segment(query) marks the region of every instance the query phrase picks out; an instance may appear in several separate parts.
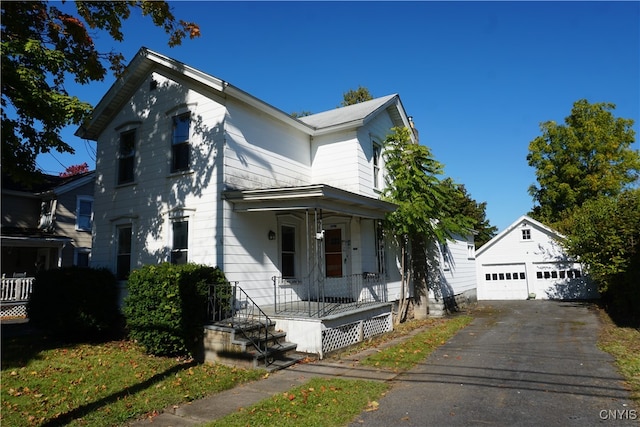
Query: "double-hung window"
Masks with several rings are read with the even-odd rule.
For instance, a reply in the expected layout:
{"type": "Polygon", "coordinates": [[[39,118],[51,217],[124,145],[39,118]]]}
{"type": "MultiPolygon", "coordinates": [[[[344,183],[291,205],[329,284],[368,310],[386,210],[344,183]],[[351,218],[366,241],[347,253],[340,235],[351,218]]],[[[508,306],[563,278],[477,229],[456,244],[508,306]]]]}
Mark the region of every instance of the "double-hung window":
{"type": "Polygon", "coordinates": [[[130,224],[117,227],[117,244],[116,267],[116,276],[118,280],[125,280],[128,278],[131,268],[132,240],[132,226],[130,224]]]}
{"type": "Polygon", "coordinates": [[[287,278],[294,278],[296,275],[296,270],[295,266],[296,262],[296,231],[294,227],[285,225],[282,225],[280,229],[281,235],[281,269],[282,277],[287,278]]]}
{"type": "Polygon", "coordinates": [[[92,226],[93,202],[93,198],[89,196],[77,196],[76,215],[76,230],[83,231],[91,231],[92,226]]]}
{"type": "Polygon", "coordinates": [[[379,189],[380,187],[380,172],[381,150],[381,146],[377,143],[373,142],[373,156],[372,160],[373,166],[373,184],[374,188],[379,189]]]}
{"type": "Polygon", "coordinates": [[[172,221],[172,240],[171,263],[176,264],[186,264],[188,261],[188,221],[184,219],[172,221]]]}
{"type": "Polygon", "coordinates": [[[117,184],[123,184],[133,182],[134,178],[135,150],[136,130],[130,130],[120,134],[118,162],[118,177],[117,184]]]}
{"type": "Polygon", "coordinates": [[[177,172],[189,170],[190,156],[190,146],[189,142],[190,130],[190,113],[185,113],[173,117],[172,136],[171,172],[177,172]]]}

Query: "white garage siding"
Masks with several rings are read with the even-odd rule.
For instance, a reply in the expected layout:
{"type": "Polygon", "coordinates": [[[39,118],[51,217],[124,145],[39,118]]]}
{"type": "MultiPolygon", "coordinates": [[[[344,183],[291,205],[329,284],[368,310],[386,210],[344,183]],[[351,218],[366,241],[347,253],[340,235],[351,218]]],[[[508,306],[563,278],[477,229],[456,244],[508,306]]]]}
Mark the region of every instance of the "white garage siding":
{"type": "Polygon", "coordinates": [[[520,264],[496,265],[481,265],[480,285],[477,290],[479,300],[522,300],[527,299],[529,292],[527,284],[527,273],[524,262],[520,264]]]}

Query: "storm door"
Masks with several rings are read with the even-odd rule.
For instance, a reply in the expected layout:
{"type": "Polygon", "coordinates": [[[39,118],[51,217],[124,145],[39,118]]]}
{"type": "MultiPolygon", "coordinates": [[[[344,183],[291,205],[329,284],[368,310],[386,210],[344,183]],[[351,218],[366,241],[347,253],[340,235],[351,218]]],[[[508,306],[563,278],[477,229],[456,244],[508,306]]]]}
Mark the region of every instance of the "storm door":
{"type": "Polygon", "coordinates": [[[331,229],[325,230],[325,251],[326,273],[326,277],[343,277],[343,265],[342,242],[342,231],[339,227],[335,229],[331,229]]]}

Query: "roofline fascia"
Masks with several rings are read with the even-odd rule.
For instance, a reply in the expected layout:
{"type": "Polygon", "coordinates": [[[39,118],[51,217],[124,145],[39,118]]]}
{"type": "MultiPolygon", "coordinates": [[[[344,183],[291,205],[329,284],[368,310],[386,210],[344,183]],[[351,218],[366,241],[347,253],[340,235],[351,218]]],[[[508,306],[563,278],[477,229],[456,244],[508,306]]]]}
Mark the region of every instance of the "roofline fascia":
{"type": "Polygon", "coordinates": [[[123,89],[132,77],[133,73],[127,71],[140,67],[144,67],[145,71],[150,72],[154,66],[158,66],[210,89],[245,103],[279,120],[284,122],[309,135],[313,135],[313,128],[282,111],[223,80],[178,61],[144,47],[142,47],[127,67],[122,77],[115,81],[96,106],[91,119],[87,125],[81,125],[74,134],[79,137],[83,137],[88,133],[84,130],[89,128],[95,123],[95,119],[103,114],[105,110],[112,102],[118,92],[123,89]]]}
{"type": "Polygon", "coordinates": [[[515,229],[518,225],[524,221],[526,221],[538,227],[543,229],[555,237],[559,239],[565,239],[566,237],[558,232],[536,220],[532,218],[527,215],[522,215],[501,232],[486,243],[476,251],[476,256],[480,255],[486,251],[490,247],[500,240],[506,235],[515,229]]]}

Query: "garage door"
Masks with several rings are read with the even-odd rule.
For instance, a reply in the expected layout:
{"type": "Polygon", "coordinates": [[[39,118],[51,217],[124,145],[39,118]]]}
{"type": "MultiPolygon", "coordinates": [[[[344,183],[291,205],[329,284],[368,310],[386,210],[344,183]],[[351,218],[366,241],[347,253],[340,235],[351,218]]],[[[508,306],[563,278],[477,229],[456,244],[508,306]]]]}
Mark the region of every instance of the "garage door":
{"type": "Polygon", "coordinates": [[[528,294],[526,272],[524,264],[512,264],[510,265],[482,265],[482,276],[479,284],[478,293],[478,299],[485,300],[527,300],[528,294]]]}
{"type": "Polygon", "coordinates": [[[565,264],[547,263],[535,265],[535,280],[532,292],[536,292],[536,298],[541,299],[584,299],[589,298],[589,293],[586,284],[582,278],[581,270],[565,264]]]}

